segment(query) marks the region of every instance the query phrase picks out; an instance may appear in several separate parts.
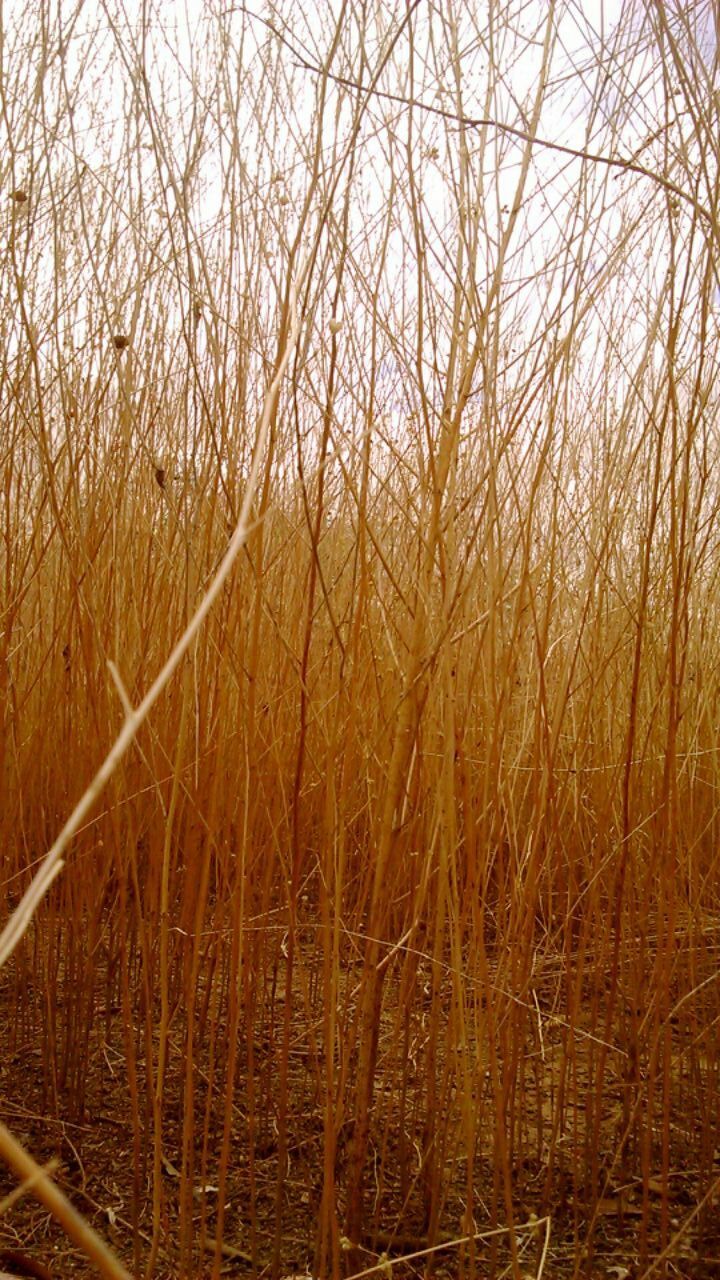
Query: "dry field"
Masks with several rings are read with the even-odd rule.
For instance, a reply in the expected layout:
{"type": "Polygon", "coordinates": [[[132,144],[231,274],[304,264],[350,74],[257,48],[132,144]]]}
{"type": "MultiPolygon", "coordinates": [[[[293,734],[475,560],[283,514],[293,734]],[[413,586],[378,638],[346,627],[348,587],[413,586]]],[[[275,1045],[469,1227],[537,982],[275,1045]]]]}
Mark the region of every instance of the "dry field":
{"type": "Polygon", "coordinates": [[[13,1274],[192,1280],[249,1276],[635,1280],[720,1277],[720,346],[720,96],[717,7],[708,0],[515,0],[231,4],[145,0],[0,2],[0,1088],[0,1267],[13,1274]]]}

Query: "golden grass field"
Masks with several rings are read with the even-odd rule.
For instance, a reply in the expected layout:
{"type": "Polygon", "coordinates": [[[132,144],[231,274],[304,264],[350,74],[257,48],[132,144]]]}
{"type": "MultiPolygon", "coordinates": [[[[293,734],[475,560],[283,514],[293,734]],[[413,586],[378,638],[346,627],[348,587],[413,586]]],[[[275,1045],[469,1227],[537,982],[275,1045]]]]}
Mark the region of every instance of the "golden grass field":
{"type": "Polygon", "coordinates": [[[0,688],[1,867],[0,1081],[0,1264],[38,1276],[249,1277],[673,1277],[719,1276],[720,511],[717,11],[708,3],[359,3],[173,6],[31,2],[0,5],[0,688]]]}

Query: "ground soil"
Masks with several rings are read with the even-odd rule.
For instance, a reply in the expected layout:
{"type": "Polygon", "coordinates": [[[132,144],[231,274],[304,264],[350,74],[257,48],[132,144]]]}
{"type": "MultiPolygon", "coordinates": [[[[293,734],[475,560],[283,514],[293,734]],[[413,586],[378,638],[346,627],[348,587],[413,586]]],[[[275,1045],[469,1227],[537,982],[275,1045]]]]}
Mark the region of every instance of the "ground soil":
{"type": "MultiPolygon", "coordinates": [[[[132,1132],[119,1045],[108,1042],[105,1025],[96,1024],[90,1037],[83,1114],[73,1119],[64,1105],[62,1087],[52,1099],[36,1029],[17,1020],[12,982],[0,989],[0,1042],[8,1048],[0,1060],[0,1116],[38,1162],[56,1161],[54,1176],[65,1193],[133,1271],[132,1216],[132,1132]]],[[[594,1279],[631,1280],[641,1274],[639,1263],[642,1192],[639,1180],[611,1184],[600,1206],[592,1260],[582,1257],[587,1216],[569,1181],[558,1178],[552,1194],[550,1243],[543,1264],[543,1276],[553,1280],[579,1273],[594,1279]]],[[[300,1052],[293,1057],[291,1089],[298,1102],[292,1121],[287,1192],[282,1212],[282,1276],[307,1275],[312,1268],[320,1182],[322,1123],[308,1102],[306,1057],[300,1052]]],[[[0,1219],[0,1268],[11,1274],[33,1274],[42,1280],[96,1275],[43,1207],[28,1194],[3,1209],[0,1219]]],[[[693,1213],[703,1188],[697,1171],[678,1154],[673,1172],[672,1232],[681,1234],[667,1261],[665,1275],[690,1280],[720,1280],[720,1200],[704,1217],[701,1239],[693,1213]]],[[[393,1280],[429,1275],[426,1259],[399,1261],[427,1245],[417,1210],[411,1203],[402,1221],[376,1222],[359,1255],[363,1266],[370,1267],[384,1251],[392,1261],[393,1280]]],[[[243,1210],[248,1198],[248,1168],[241,1140],[233,1152],[226,1204],[224,1274],[240,1278],[252,1275],[248,1223],[243,1210]]],[[[255,1171],[257,1226],[256,1252],[258,1275],[269,1275],[277,1214],[275,1192],[276,1146],[271,1139],[258,1141],[255,1171]]],[[[177,1275],[178,1167],[168,1158],[165,1163],[165,1238],[156,1273],[159,1280],[177,1275]]],[[[517,1211],[527,1219],[539,1206],[544,1180],[542,1164],[527,1157],[517,1171],[517,1211]]],[[[382,1160],[387,1184],[396,1166],[398,1135],[387,1132],[372,1138],[375,1169],[382,1160]]],[[[522,1275],[537,1276],[541,1265],[544,1230],[534,1239],[520,1233],[522,1275]]],[[[660,1188],[653,1182],[650,1188],[649,1241],[651,1257],[660,1251],[660,1188]]],[[[433,1259],[433,1276],[445,1280],[460,1274],[458,1250],[439,1251],[433,1259]]],[[[140,1244],[144,1252],[150,1231],[149,1172],[139,1220],[140,1244]]],[[[461,1184],[450,1190],[443,1221],[461,1220],[461,1184]]],[[[196,1242],[194,1280],[210,1276],[211,1255],[196,1242]]],[[[180,1137],[180,1102],[167,1118],[168,1151],[180,1137]]],[[[10,1173],[0,1169],[0,1197],[11,1195],[17,1183],[10,1173]]],[[[208,1187],[204,1209],[208,1232],[212,1234],[216,1208],[208,1187]]],[[[509,1261],[504,1243],[494,1259],[499,1276],[509,1261]]],[[[488,1274],[490,1255],[480,1247],[478,1275],[488,1274]]],[[[551,1034],[543,1045],[548,1072],[551,1068],[553,1045],[551,1034]]],[[[199,1200],[194,1218],[199,1237],[202,1207],[199,1200]]],[[[493,1171],[480,1170],[489,1187],[493,1171]]]]}

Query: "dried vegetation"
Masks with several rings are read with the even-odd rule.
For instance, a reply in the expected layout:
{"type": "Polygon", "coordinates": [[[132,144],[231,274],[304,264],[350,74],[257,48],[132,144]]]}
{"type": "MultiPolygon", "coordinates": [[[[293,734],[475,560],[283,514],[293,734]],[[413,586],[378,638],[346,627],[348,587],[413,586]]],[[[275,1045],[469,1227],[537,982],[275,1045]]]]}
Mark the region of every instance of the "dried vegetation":
{"type": "MultiPolygon", "coordinates": [[[[720,541],[718,118],[715,9],[708,3],[464,3],[223,5],[74,3],[1,6],[0,631],[1,918],[13,918],[2,979],[3,1109],[40,1161],[60,1156],[56,1180],[138,1276],[279,1275],[306,1266],[319,1278],[365,1271],[472,1276],[556,1274],[714,1274],[718,1184],[720,541]],[[93,777],[98,783],[46,863],[41,862],[93,777]],[[39,872],[38,902],[21,898],[39,872]]],[[[24,1200],[4,1204],[1,1231],[41,1259],[44,1229],[24,1200]]],[[[22,1178],[28,1174],[4,1134],[0,1147],[22,1178]]]]}

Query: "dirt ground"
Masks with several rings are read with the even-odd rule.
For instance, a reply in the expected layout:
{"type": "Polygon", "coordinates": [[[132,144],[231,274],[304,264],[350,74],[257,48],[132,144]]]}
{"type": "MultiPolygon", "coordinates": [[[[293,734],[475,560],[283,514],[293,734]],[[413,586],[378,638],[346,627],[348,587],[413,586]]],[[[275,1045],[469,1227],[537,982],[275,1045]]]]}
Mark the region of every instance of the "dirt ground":
{"type": "MultiPolygon", "coordinates": [[[[38,1162],[56,1161],[54,1176],[65,1193],[133,1271],[132,1184],[132,1133],[120,1049],[106,1040],[105,1024],[96,1023],[89,1041],[84,1115],[70,1120],[59,1091],[57,1111],[48,1099],[47,1078],[35,1028],[20,1032],[7,982],[0,995],[0,1040],[7,1048],[0,1061],[0,1117],[38,1162]]],[[[642,1192],[639,1180],[611,1187],[600,1206],[592,1259],[583,1256],[585,1213],[573,1200],[572,1186],[558,1179],[550,1206],[550,1242],[543,1258],[545,1230],[517,1233],[522,1274],[556,1280],[578,1273],[596,1280],[633,1280],[641,1274],[638,1266],[642,1192]]],[[[293,1060],[291,1091],[298,1104],[291,1123],[288,1179],[282,1221],[281,1276],[311,1275],[322,1170],[322,1122],[307,1104],[307,1060],[299,1053],[293,1060]]],[[[97,1274],[70,1244],[44,1207],[27,1195],[4,1207],[0,1220],[0,1267],[12,1274],[67,1278],[97,1274]]],[[[693,1212],[702,1193],[698,1172],[677,1156],[672,1178],[671,1230],[680,1236],[666,1261],[665,1276],[694,1280],[720,1280],[720,1199],[705,1217],[701,1240],[693,1212]]],[[[362,1242],[362,1267],[370,1267],[386,1254],[396,1280],[409,1280],[429,1274],[428,1258],[401,1260],[426,1248],[427,1240],[411,1206],[399,1228],[398,1220],[376,1223],[375,1234],[362,1242]]],[[[232,1156],[226,1203],[223,1274],[240,1278],[252,1275],[248,1219],[248,1163],[240,1135],[232,1156]]],[[[275,1181],[277,1148],[271,1137],[261,1136],[256,1146],[257,1273],[269,1276],[276,1219],[275,1181]]],[[[156,1273],[159,1280],[177,1276],[179,1166],[167,1157],[164,1165],[165,1235],[156,1273]]],[[[213,1187],[206,1187],[204,1208],[199,1188],[195,1212],[194,1280],[210,1276],[212,1258],[200,1237],[203,1214],[210,1237],[217,1217],[213,1187]]],[[[545,1169],[527,1159],[517,1171],[519,1221],[528,1220],[541,1203],[545,1169]]],[[[176,1089],[169,1079],[168,1094],[178,1099],[167,1115],[167,1152],[179,1151],[181,1118],[180,1049],[175,1044],[176,1089]]],[[[432,1258],[432,1275],[443,1280],[462,1274],[458,1249],[440,1249],[432,1258]]],[[[143,1265],[151,1231],[150,1159],[138,1225],[143,1265]]],[[[650,1257],[659,1251],[661,1188],[653,1182],[650,1188],[650,1257]]],[[[391,1183],[396,1156],[396,1136],[384,1134],[383,1147],[386,1186],[391,1183]]],[[[451,1190],[442,1221],[461,1221],[461,1188],[451,1190]]],[[[494,1261],[497,1275],[509,1274],[507,1244],[501,1241],[494,1261]]],[[[0,1168],[0,1197],[10,1196],[17,1184],[9,1172],[0,1168]]],[[[491,1261],[487,1246],[478,1246],[478,1275],[489,1275],[491,1261]]],[[[478,1171],[491,1184],[492,1170],[485,1168],[478,1171]]],[[[381,1142],[379,1135],[373,1153],[377,1164],[381,1142]]]]}

